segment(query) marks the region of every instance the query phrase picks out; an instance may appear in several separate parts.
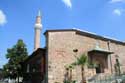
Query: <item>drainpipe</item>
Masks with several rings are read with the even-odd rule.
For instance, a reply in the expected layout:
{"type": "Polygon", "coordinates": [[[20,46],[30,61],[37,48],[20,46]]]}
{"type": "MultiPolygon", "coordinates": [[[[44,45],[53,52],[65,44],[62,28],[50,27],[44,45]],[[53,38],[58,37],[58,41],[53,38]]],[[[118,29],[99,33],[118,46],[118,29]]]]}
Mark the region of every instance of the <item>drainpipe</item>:
{"type": "MultiPolygon", "coordinates": [[[[111,70],[111,75],[113,72],[112,63],[112,59],[111,58],[112,58],[110,53],[109,57],[110,55],[109,59],[110,57],[110,62],[111,70]]],[[[108,41],[108,50],[111,51],[110,46],[110,41],[108,41]]]]}

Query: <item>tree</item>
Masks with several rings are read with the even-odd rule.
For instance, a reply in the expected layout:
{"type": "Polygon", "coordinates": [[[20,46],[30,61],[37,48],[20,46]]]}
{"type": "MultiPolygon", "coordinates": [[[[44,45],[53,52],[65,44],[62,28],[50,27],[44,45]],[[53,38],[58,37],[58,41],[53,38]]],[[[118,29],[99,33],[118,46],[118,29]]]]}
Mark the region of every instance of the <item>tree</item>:
{"type": "Polygon", "coordinates": [[[70,83],[72,82],[72,71],[74,68],[75,67],[71,64],[66,66],[65,67],[67,72],[66,73],[67,75],[66,76],[67,80],[66,81],[70,83]]]}
{"type": "Polygon", "coordinates": [[[23,41],[22,39],[19,39],[17,42],[12,48],[8,48],[7,51],[6,58],[8,59],[8,63],[4,65],[3,69],[4,68],[5,77],[11,76],[9,77],[14,78],[21,76],[22,74],[22,70],[21,72],[22,68],[20,63],[24,61],[28,56],[28,54],[26,46],[23,41]]]}
{"type": "Polygon", "coordinates": [[[88,63],[88,59],[86,55],[84,54],[83,54],[79,57],[77,57],[77,61],[73,64],[76,65],[77,65],[81,67],[81,73],[82,79],[82,83],[86,83],[85,75],[84,70],[84,66],[88,63]]]}
{"type": "Polygon", "coordinates": [[[72,64],[68,66],[70,72],[69,79],[71,83],[72,81],[72,71],[74,68],[72,64]]]}

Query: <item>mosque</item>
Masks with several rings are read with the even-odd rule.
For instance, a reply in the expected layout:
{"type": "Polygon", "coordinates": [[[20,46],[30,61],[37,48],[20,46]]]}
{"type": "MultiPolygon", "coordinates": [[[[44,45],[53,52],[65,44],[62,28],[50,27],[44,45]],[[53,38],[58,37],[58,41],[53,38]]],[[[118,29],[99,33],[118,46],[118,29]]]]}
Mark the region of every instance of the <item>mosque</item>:
{"type": "MultiPolygon", "coordinates": [[[[40,45],[40,36],[42,29],[42,25],[41,21],[42,17],[41,18],[41,13],[39,12],[37,17],[36,18],[35,28],[34,45],[34,51],[28,58],[24,63],[25,73],[26,76],[24,77],[27,82],[32,83],[63,83],[64,79],[65,81],[66,70],[65,66],[70,64],[76,61],[76,57],[74,56],[80,57],[80,55],[84,53],[88,58],[90,62],[95,62],[97,66],[93,68],[94,67],[91,67],[85,66],[85,71],[84,71],[86,79],[90,79],[95,76],[98,75],[110,75],[115,73],[116,72],[117,72],[115,68],[116,63],[118,63],[120,64],[119,71],[121,73],[125,73],[125,42],[121,41],[111,38],[98,35],[97,34],[75,28],[71,29],[64,29],[46,30],[46,32],[44,34],[46,39],[45,48],[41,48],[40,45]]],[[[81,71],[79,66],[76,66],[72,71],[72,78],[73,80],[80,81],[81,79],[81,71]]]]}

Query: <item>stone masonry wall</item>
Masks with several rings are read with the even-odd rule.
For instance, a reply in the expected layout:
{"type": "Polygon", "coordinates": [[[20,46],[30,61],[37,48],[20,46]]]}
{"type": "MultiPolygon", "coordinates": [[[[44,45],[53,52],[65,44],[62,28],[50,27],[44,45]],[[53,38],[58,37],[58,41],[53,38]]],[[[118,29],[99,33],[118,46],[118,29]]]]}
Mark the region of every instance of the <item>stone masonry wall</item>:
{"type": "MultiPolygon", "coordinates": [[[[48,52],[47,50],[48,60],[48,83],[53,83],[58,82],[63,83],[63,82],[65,78],[65,72],[66,74],[65,66],[72,63],[76,61],[76,57],[75,59],[74,55],[79,56],[81,55],[79,54],[85,53],[89,50],[93,49],[95,46],[97,41],[98,43],[99,41],[99,46],[104,49],[108,50],[108,47],[107,42],[109,41],[106,41],[85,36],[84,35],[76,34],[76,32],[74,31],[61,31],[51,32],[51,31],[47,33],[48,40],[47,46],[48,52]],[[78,49],[78,53],[76,55],[73,51],[73,49],[78,49]]],[[[125,71],[124,65],[125,67],[125,46],[119,44],[113,43],[111,41],[110,48],[112,52],[113,50],[114,54],[110,55],[112,56],[112,63],[114,66],[115,62],[115,57],[114,55],[118,54],[120,59],[120,61],[122,64],[122,70],[124,69],[125,71]]],[[[80,80],[81,78],[81,74],[80,69],[79,67],[75,67],[75,69],[73,71],[73,80],[80,80]]],[[[85,74],[86,72],[86,77],[92,76],[92,70],[91,70],[86,67],[85,74]]],[[[110,64],[108,64],[109,68],[104,70],[108,73],[111,73],[110,68],[110,64]]],[[[109,61],[108,63],[110,63],[109,61]]]]}

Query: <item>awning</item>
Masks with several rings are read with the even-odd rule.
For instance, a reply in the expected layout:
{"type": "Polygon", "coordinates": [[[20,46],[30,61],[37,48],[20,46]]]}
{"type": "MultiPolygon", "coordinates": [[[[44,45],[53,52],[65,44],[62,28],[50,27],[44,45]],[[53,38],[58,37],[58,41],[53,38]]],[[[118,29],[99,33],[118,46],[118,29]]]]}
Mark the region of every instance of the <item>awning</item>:
{"type": "Polygon", "coordinates": [[[90,51],[87,52],[92,53],[101,53],[108,54],[112,54],[114,53],[108,50],[104,49],[103,49],[98,46],[94,47],[96,48],[90,50],[90,51]]]}

